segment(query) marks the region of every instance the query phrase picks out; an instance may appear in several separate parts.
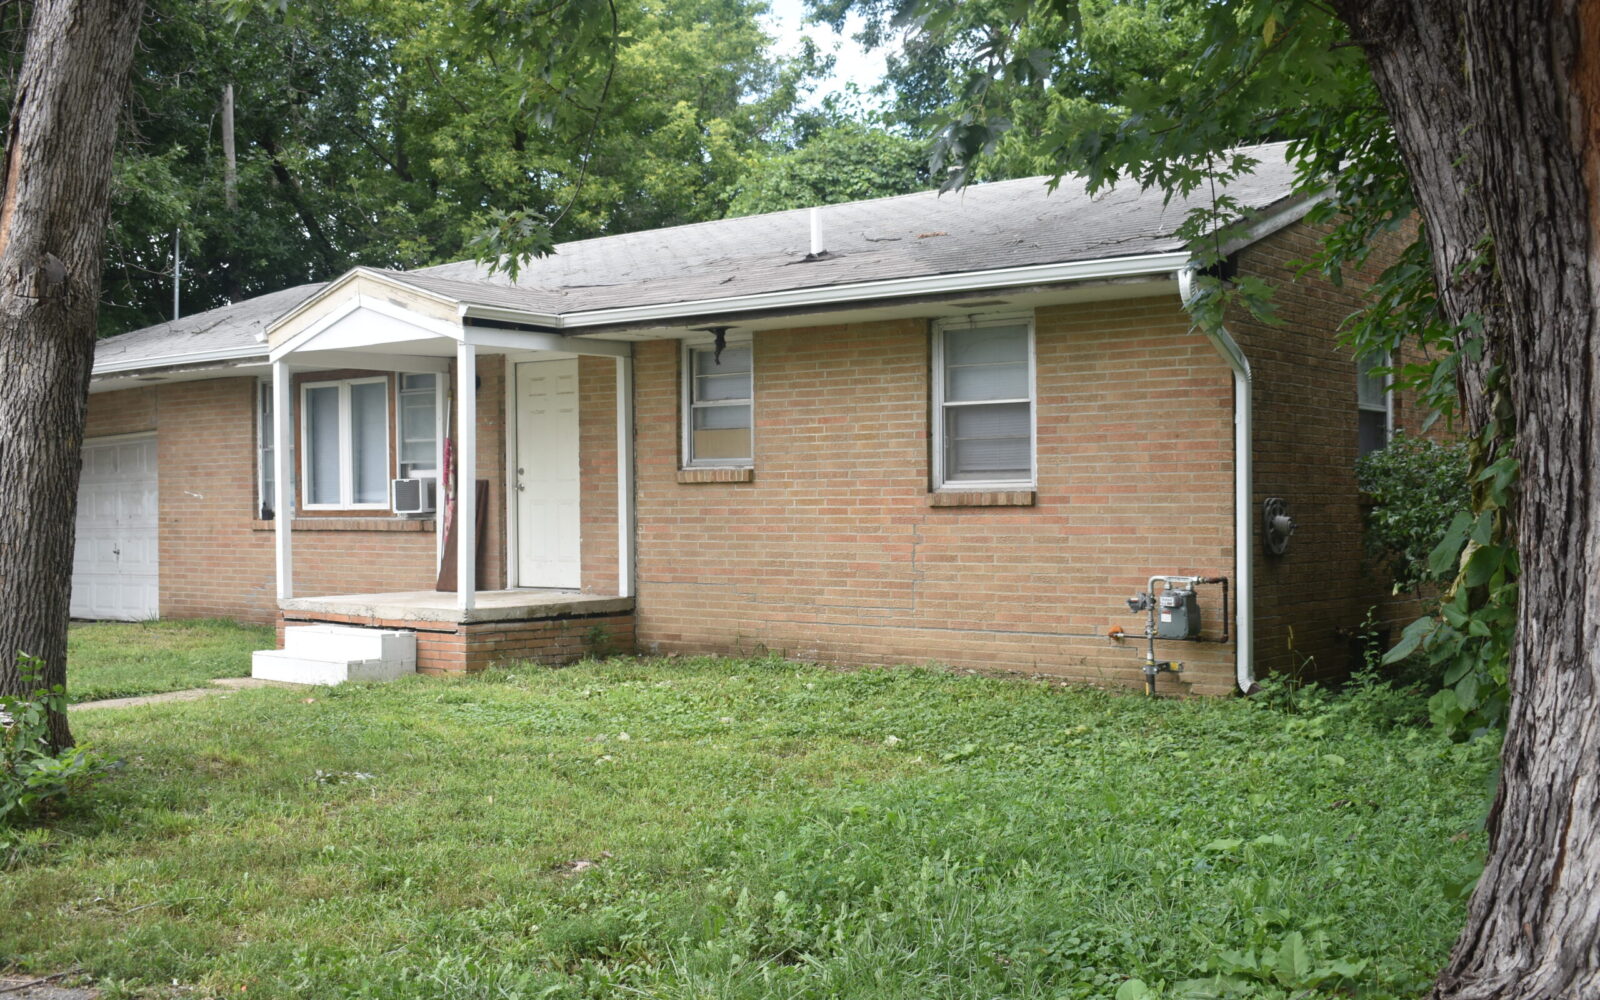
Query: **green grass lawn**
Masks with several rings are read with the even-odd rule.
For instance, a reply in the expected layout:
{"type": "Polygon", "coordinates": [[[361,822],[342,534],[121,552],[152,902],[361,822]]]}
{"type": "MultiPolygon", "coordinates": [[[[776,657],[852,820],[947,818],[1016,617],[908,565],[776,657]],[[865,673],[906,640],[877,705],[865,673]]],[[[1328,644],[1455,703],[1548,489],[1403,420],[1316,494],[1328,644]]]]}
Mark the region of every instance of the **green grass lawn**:
{"type": "Polygon", "coordinates": [[[249,676],[251,651],[276,647],[273,628],[222,621],[176,621],[132,623],[73,623],[68,634],[68,695],[75,702],[143,695],[206,686],[212,678],[249,676]]]}
{"type": "Polygon", "coordinates": [[[74,731],[128,765],[42,831],[10,831],[0,882],[0,953],[28,972],[81,967],[115,995],[163,996],[175,980],[186,997],[431,998],[599,998],[1414,997],[1442,962],[1465,913],[1459,889],[1485,848],[1480,829],[1494,747],[1456,744],[1388,720],[1416,703],[1382,693],[1283,711],[1243,700],[1172,702],[922,669],[834,671],[775,661],[619,660],[554,670],[532,667],[461,680],[413,678],[387,685],[242,691],[209,701],[82,714],[74,731]]]}

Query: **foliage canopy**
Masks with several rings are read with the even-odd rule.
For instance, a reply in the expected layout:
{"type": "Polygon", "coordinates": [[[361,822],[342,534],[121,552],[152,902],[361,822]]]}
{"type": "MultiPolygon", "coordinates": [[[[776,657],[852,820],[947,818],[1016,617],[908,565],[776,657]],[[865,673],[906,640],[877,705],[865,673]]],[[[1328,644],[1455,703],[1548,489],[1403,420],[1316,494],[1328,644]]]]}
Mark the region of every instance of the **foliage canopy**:
{"type": "Polygon", "coordinates": [[[154,0],[146,24],[118,160],[101,329],[115,332],[170,318],[173,233],[182,230],[184,313],[336,274],[355,264],[407,268],[472,256],[474,237],[497,232],[486,247],[548,248],[551,242],[719,218],[727,212],[737,179],[780,138],[822,63],[814,49],[788,60],[770,58],[757,0],[688,0],[664,6],[630,0],[488,5],[464,0],[315,0],[287,5],[154,0]],[[237,209],[229,209],[225,188],[219,99],[228,83],[236,90],[237,209]]]}

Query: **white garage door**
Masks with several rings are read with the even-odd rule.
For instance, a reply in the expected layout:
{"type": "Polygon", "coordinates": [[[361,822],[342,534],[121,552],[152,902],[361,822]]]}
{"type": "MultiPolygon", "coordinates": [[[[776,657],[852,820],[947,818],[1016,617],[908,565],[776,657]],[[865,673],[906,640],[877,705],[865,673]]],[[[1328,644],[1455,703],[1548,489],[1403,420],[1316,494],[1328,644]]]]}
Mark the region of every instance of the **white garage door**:
{"type": "Polygon", "coordinates": [[[136,620],[155,618],[159,612],[157,450],[154,436],[99,442],[92,439],[85,442],[77,514],[70,615],[81,618],[136,620]]]}

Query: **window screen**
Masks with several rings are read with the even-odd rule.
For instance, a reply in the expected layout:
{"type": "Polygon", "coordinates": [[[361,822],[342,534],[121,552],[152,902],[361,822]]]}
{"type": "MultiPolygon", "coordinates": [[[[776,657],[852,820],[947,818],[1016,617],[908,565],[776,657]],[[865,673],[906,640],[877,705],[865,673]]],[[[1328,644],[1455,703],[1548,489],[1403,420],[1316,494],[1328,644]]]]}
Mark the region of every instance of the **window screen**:
{"type": "Polygon", "coordinates": [[[733,465],[748,464],[753,458],[752,420],[752,348],[747,344],[726,346],[718,363],[712,347],[689,348],[687,460],[689,464],[733,465]]]}
{"type": "Polygon", "coordinates": [[[1014,323],[1001,325],[945,328],[941,331],[939,358],[941,391],[938,433],[944,483],[1019,483],[1032,481],[1033,421],[1029,324],[1014,323]]]}

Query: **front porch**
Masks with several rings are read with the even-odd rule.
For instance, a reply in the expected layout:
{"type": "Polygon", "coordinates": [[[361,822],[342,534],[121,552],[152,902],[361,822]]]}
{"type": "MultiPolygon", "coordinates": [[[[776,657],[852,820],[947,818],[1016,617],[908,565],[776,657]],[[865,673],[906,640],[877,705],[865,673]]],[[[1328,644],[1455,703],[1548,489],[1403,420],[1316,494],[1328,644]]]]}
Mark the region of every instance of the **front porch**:
{"type": "Polygon", "coordinates": [[[501,662],[529,661],[550,665],[570,663],[585,657],[634,652],[634,598],[554,590],[519,589],[474,592],[471,607],[462,607],[456,593],[422,591],[291,598],[279,601],[278,646],[284,646],[284,628],[315,625],[333,625],[412,632],[416,638],[416,670],[421,673],[440,674],[481,670],[501,662]]]}
{"type": "Polygon", "coordinates": [[[474,305],[391,274],[357,269],[269,327],[273,436],[275,510],[298,514],[275,519],[276,587],[280,656],[262,659],[282,679],[301,667],[309,674],[357,680],[357,668],[395,674],[476,671],[507,660],[559,664],[634,648],[631,349],[628,344],[561,335],[537,316],[476,315],[474,305]],[[430,553],[415,543],[396,553],[378,543],[364,551],[303,535],[303,567],[297,578],[297,522],[313,515],[336,525],[367,508],[398,519],[438,517],[430,553]],[[316,430],[307,429],[313,392],[319,393],[316,430]],[[595,414],[609,401],[605,418],[584,419],[583,399],[595,414]],[[383,477],[394,477],[394,492],[383,496],[383,477]],[[357,413],[358,390],[371,413],[357,413]],[[318,596],[343,588],[367,592],[318,596]]]}

